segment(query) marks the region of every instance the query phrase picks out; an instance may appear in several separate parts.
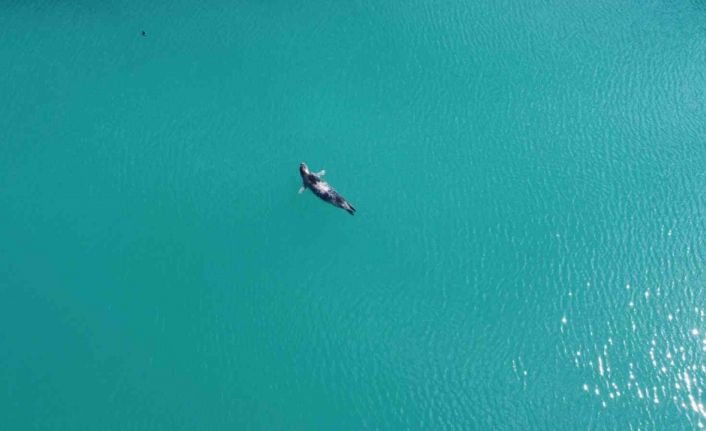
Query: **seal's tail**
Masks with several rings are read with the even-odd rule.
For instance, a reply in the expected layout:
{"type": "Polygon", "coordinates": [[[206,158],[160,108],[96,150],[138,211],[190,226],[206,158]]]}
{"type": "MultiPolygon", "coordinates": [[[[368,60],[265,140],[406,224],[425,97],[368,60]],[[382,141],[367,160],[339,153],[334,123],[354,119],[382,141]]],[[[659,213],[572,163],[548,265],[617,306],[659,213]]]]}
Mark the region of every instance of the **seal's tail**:
{"type": "Polygon", "coordinates": [[[354,215],[355,215],[356,210],[353,206],[348,203],[346,203],[346,207],[344,208],[349,214],[354,215]]]}

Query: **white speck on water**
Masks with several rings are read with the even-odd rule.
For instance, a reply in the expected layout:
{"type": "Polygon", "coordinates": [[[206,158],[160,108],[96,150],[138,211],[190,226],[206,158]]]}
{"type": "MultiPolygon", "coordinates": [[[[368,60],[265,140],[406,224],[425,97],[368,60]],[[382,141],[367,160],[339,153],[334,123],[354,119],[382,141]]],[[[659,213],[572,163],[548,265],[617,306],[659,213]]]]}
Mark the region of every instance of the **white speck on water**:
{"type": "Polygon", "coordinates": [[[598,356],[598,362],[599,374],[600,376],[604,376],[604,371],[602,357],[600,356],[598,356]]]}
{"type": "Polygon", "coordinates": [[[562,324],[566,325],[568,321],[567,317],[565,315],[563,318],[562,316],[561,322],[562,324]]]}
{"type": "Polygon", "coordinates": [[[699,334],[699,330],[695,328],[694,327],[691,331],[691,335],[696,336],[700,335],[699,334]]]}
{"type": "Polygon", "coordinates": [[[683,375],[686,387],[687,392],[691,392],[691,380],[689,375],[687,371],[684,371],[683,375]]]}

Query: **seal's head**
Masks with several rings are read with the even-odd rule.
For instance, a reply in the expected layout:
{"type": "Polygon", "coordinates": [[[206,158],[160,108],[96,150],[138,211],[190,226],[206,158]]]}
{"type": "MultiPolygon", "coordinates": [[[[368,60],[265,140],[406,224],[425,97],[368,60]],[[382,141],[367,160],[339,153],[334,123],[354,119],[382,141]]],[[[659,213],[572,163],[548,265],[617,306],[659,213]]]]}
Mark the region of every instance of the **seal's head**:
{"type": "Polygon", "coordinates": [[[302,162],[300,165],[300,174],[303,176],[305,176],[309,174],[310,173],[307,165],[305,164],[307,163],[302,162]]]}

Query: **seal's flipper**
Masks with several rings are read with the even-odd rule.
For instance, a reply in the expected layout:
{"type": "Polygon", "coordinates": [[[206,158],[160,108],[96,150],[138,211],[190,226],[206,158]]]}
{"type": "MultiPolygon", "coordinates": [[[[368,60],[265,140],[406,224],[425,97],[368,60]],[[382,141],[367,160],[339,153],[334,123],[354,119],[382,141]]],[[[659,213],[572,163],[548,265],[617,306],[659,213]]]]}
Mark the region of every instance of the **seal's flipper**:
{"type": "Polygon", "coordinates": [[[326,173],[326,170],[322,170],[318,172],[315,175],[319,177],[323,177],[326,173]]]}
{"type": "Polygon", "coordinates": [[[307,189],[305,188],[307,187],[303,186],[299,189],[298,193],[301,194],[307,189]]]}
{"type": "Polygon", "coordinates": [[[347,202],[345,202],[342,208],[352,215],[355,215],[356,209],[351,205],[347,202]]]}

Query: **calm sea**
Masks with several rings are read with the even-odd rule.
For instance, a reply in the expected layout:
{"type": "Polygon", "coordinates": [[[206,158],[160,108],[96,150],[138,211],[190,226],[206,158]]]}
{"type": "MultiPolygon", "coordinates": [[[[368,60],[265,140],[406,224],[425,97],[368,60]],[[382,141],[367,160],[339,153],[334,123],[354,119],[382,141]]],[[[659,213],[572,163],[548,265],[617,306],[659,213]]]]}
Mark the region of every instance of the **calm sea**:
{"type": "Polygon", "coordinates": [[[685,430],[706,427],[706,5],[701,1],[310,1],[8,1],[0,5],[0,394],[0,430],[685,430]],[[359,210],[354,217],[307,194],[298,195],[300,161],[328,172],[326,179],[359,210]]]}

